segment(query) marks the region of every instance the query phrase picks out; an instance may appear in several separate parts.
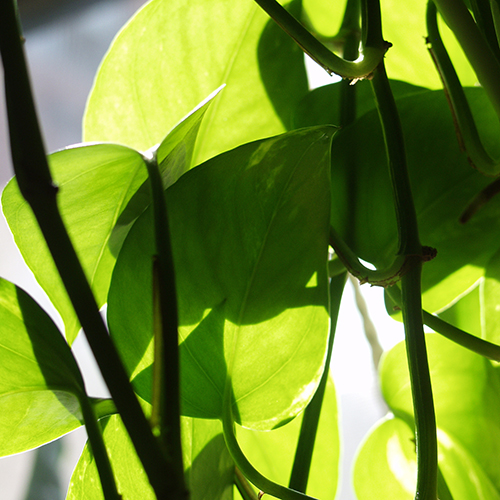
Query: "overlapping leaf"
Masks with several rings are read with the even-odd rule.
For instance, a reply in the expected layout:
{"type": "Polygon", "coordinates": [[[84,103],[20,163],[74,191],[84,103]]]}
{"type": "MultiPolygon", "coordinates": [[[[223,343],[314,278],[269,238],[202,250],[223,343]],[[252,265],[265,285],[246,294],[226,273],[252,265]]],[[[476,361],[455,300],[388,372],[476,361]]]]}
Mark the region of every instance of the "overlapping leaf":
{"type": "MultiPolygon", "coordinates": [[[[353,476],[356,495],[359,500],[367,500],[373,497],[373,491],[381,492],[384,496],[400,500],[412,500],[415,495],[417,466],[415,456],[414,433],[402,419],[390,418],[381,422],[371,433],[364,443],[357,457],[353,476]]],[[[440,449],[439,458],[439,468],[455,500],[499,500],[500,494],[470,452],[463,448],[459,441],[440,430],[437,435],[440,449]]]]}
{"type": "MultiPolygon", "coordinates": [[[[345,96],[342,90],[342,83],[337,82],[333,84],[322,86],[311,91],[302,98],[296,107],[293,117],[293,125],[297,128],[327,124],[340,125],[341,121],[341,106],[342,100],[345,96]]],[[[357,119],[369,111],[376,108],[376,104],[370,82],[366,81],[360,81],[351,89],[355,91],[356,113],[357,119]]],[[[428,89],[409,84],[405,82],[395,80],[391,80],[390,83],[395,100],[410,95],[428,91],[428,89]]]]}
{"type": "MultiPolygon", "coordinates": [[[[150,203],[149,186],[147,179],[147,172],[142,154],[130,148],[113,144],[91,144],[65,149],[49,156],[51,172],[59,188],[58,201],[60,211],[99,306],[105,303],[111,275],[118,251],[132,223],[150,203]]],[[[79,324],[34,217],[29,206],[20,193],[15,178],[4,189],[2,198],[3,210],[18,246],[26,262],[64,320],[67,340],[71,343],[78,333],[79,324]]],[[[159,145],[158,156],[165,187],[176,181],[190,166],[197,133],[211,100],[206,100],[175,127],[159,145]]]]}
{"type": "MultiPolygon", "coordinates": [[[[381,3],[383,26],[383,34],[385,39],[393,44],[386,55],[385,62],[388,73],[391,78],[405,81],[409,83],[435,89],[442,86],[439,76],[427,48],[425,39],[427,32],[425,21],[426,1],[420,0],[408,0],[402,5],[398,0],[386,0],[381,3]]],[[[314,30],[324,36],[329,37],[337,34],[344,11],[345,2],[325,2],[321,0],[304,0],[304,6],[309,21],[314,25],[314,30]]],[[[455,67],[459,74],[463,85],[474,85],[477,79],[451,32],[446,27],[442,25],[443,37],[455,67]]]]}
{"type": "Polygon", "coordinates": [[[78,399],[83,395],[83,382],[79,370],[68,346],[53,322],[31,297],[11,283],[0,278],[0,457],[34,448],[59,437],[80,426],[83,422],[78,399]]]}
{"type": "MultiPolygon", "coordinates": [[[[176,121],[212,91],[225,83],[227,87],[217,104],[210,110],[199,137],[195,159],[196,164],[216,154],[246,142],[283,132],[287,129],[290,119],[290,108],[307,90],[307,82],[301,50],[267,16],[253,1],[214,0],[172,1],[154,0],[144,6],[119,34],[100,68],[87,108],[84,127],[84,140],[117,142],[142,150],[148,149],[160,140],[176,121]]],[[[297,10],[301,4],[295,0],[291,8],[297,10]]]]}
{"type": "MultiPolygon", "coordinates": [[[[183,417],[181,421],[181,430],[186,484],[192,500],[231,500],[234,480],[234,465],[225,445],[220,421],[194,419],[183,417]]],[[[103,421],[103,436],[115,476],[119,492],[124,499],[157,500],[119,416],[114,415],[103,421]]],[[[100,485],[99,475],[88,442],[73,473],[67,497],[67,500],[103,500],[104,496],[100,485]]]]}
{"type": "MultiPolygon", "coordinates": [[[[273,429],[300,411],[312,396],[321,373],[328,331],[327,284],[325,263],[328,233],[329,201],[329,158],[331,126],[299,131],[245,145],[215,158],[186,174],[167,191],[167,197],[179,303],[182,405],[184,414],[193,417],[220,418],[227,371],[231,370],[236,415],[244,426],[273,429]]],[[[111,332],[140,395],[150,402],[152,353],[151,258],[154,251],[150,213],[146,212],[135,224],[124,244],[113,275],[108,302],[108,319],[111,332]]]]}
{"type": "MultiPolygon", "coordinates": [[[[426,335],[440,446],[440,467],[455,499],[479,498],[498,499],[500,495],[500,479],[497,456],[500,443],[500,428],[497,417],[500,407],[500,381],[498,369],[494,368],[489,361],[435,334],[426,335]]],[[[412,418],[413,413],[408,372],[404,344],[399,344],[385,356],[381,369],[382,390],[386,401],[398,419],[386,422],[376,429],[364,445],[357,462],[358,488],[367,493],[359,496],[365,499],[370,487],[378,486],[389,493],[399,490],[399,498],[405,498],[414,488],[415,474],[413,433],[407,424],[413,427],[412,418]],[[374,467],[379,467],[370,482],[365,481],[371,462],[374,467]]]]}
{"type": "MultiPolygon", "coordinates": [[[[284,426],[269,432],[257,432],[239,428],[237,433],[239,442],[245,454],[254,467],[266,476],[279,484],[288,485],[299,434],[303,416],[299,415],[296,419],[284,426]]],[[[334,383],[329,378],[326,388],[315,444],[307,490],[308,495],[321,499],[331,499],[335,498],[338,482],[340,451],[337,405],[334,383]]]]}
{"type": "MultiPolygon", "coordinates": [[[[402,98],[397,101],[405,136],[408,164],[417,213],[422,244],[436,248],[439,255],[432,261],[425,264],[423,276],[424,308],[431,311],[440,310],[473,285],[484,273],[484,269],[498,248],[495,228],[499,229],[500,203],[494,199],[466,225],[459,224],[459,217],[471,198],[488,184],[489,180],[471,168],[464,154],[460,152],[447,103],[443,93],[439,91],[427,91],[402,98]]],[[[333,147],[332,182],[332,224],[361,258],[378,266],[389,265],[397,251],[397,228],[383,139],[377,114],[371,111],[362,116],[355,124],[336,135],[333,147]]],[[[481,128],[481,135],[489,149],[497,152],[500,133],[497,121],[482,90],[465,89],[481,128]]]]}

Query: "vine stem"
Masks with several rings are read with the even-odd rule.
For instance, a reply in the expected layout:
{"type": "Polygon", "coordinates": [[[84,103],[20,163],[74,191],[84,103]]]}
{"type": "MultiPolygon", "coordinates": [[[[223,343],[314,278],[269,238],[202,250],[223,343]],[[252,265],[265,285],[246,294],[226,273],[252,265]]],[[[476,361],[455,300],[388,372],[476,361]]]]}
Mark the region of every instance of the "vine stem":
{"type": "MultiPolygon", "coordinates": [[[[363,48],[363,60],[356,62],[348,61],[334,54],[318,40],[305,28],[275,0],[254,0],[301,48],[308,55],[330,75],[334,73],[344,78],[355,80],[370,78],[373,72],[383,58],[390,45],[383,41],[377,45],[368,45],[363,48]]],[[[366,0],[369,2],[373,0],[366,0]]]]}
{"type": "Polygon", "coordinates": [[[330,365],[334,342],[336,327],[341,300],[347,277],[345,272],[341,275],[337,276],[330,281],[330,334],[328,342],[324,371],[317,389],[312,399],[304,411],[300,432],[293,465],[289,483],[289,488],[306,493],[306,491],[321,412],[328,379],[330,375],[330,365]]]}
{"type": "Polygon", "coordinates": [[[96,416],[94,409],[87,396],[84,394],[79,396],[79,400],[92,453],[95,460],[105,500],[119,500],[123,497],[118,493],[112,469],[109,458],[107,454],[101,428],[96,416]]]}
{"type": "Polygon", "coordinates": [[[497,175],[500,171],[500,161],[489,156],[482,143],[470,108],[462,86],[441,38],[437,21],[437,10],[433,1],[429,0],[427,5],[426,20],[428,35],[429,50],[441,78],[453,117],[456,131],[460,145],[467,154],[472,165],[484,174],[491,176],[497,175]]]}
{"type": "Polygon", "coordinates": [[[222,419],[224,439],[229,452],[237,467],[248,480],[263,492],[283,500],[317,500],[312,497],[308,496],[301,492],[286,487],[272,481],[264,476],[252,465],[244,454],[237,440],[232,409],[232,385],[230,376],[228,376],[226,382],[224,394],[223,415],[222,419]]]}
{"type": "Polygon", "coordinates": [[[423,328],[421,296],[421,273],[422,263],[425,259],[419,237],[417,220],[408,173],[403,133],[399,116],[386,73],[383,61],[374,74],[372,85],[383,130],[395,202],[399,236],[399,255],[406,256],[406,269],[401,279],[402,289],[402,307],[415,422],[415,430],[417,457],[417,482],[415,500],[437,500],[438,459],[436,422],[431,383],[423,328]]]}
{"type": "Polygon", "coordinates": [[[153,435],[148,422],[133,391],[126,372],[104,323],[92,292],[60,215],[57,204],[58,188],[54,185],[50,172],[36,112],[23,49],[17,10],[14,0],[1,0],[0,5],[0,50],[3,64],[12,159],[20,191],[32,209],[65,287],[105,381],[158,499],[168,498],[168,489],[164,472],[167,464],[159,443],[153,435]]]}
{"type": "MultiPolygon", "coordinates": [[[[422,313],[423,323],[438,333],[459,345],[487,358],[495,361],[500,362],[500,346],[475,336],[460,329],[452,325],[435,315],[423,310],[422,313]]],[[[402,307],[402,301],[401,292],[397,286],[387,288],[387,293],[391,300],[400,308],[402,307]]]]}
{"type": "Polygon", "coordinates": [[[178,315],[174,268],[167,209],[164,190],[155,150],[145,161],[151,186],[156,254],[153,261],[153,309],[154,341],[154,360],[152,426],[159,431],[159,438],[166,456],[168,467],[164,472],[171,500],[188,498],[188,492],[185,486],[180,424],[180,390],[178,334],[178,315]]]}
{"type": "Polygon", "coordinates": [[[422,318],[421,295],[421,261],[416,257],[414,265],[401,280],[402,293],[403,318],[405,330],[406,347],[413,401],[415,424],[417,463],[417,483],[415,499],[422,500],[437,500],[438,464],[436,422],[431,383],[422,318]]]}
{"type": "Polygon", "coordinates": [[[500,80],[500,64],[496,58],[494,53],[482,34],[465,4],[462,0],[433,0],[443,18],[453,32],[460,44],[469,62],[473,68],[479,81],[487,94],[497,115],[500,120],[500,91],[498,83],[500,80]]]}

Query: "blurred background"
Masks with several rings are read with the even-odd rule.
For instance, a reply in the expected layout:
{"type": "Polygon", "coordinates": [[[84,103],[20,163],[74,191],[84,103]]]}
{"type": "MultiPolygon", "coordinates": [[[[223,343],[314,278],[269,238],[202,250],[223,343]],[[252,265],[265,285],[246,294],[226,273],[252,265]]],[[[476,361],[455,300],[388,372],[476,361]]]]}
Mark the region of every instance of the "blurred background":
{"type": "MultiPolygon", "coordinates": [[[[26,49],[37,106],[47,149],[50,152],[81,141],[82,130],[81,126],[86,100],[99,64],[113,38],[121,27],[144,2],[140,0],[18,0],[26,43],[26,49]]],[[[350,469],[358,446],[368,431],[387,411],[380,396],[374,361],[379,355],[376,338],[386,350],[403,338],[401,325],[387,317],[383,304],[382,289],[356,286],[348,283],[339,320],[332,363],[333,374],[339,399],[343,462],[337,499],[354,500],[350,477],[350,469]],[[366,341],[365,330],[372,340],[366,341]],[[360,315],[359,308],[367,308],[360,315]]],[[[85,430],[82,428],[59,440],[34,451],[0,459],[0,499],[5,500],[61,500],[65,498],[71,474],[86,440],[85,430]]],[[[3,215],[0,219],[0,276],[13,282],[25,289],[60,323],[59,319],[18,253],[3,215]]],[[[85,376],[88,392],[93,396],[106,396],[107,392],[84,339],[80,335],[74,345],[76,356],[85,376]]],[[[4,187],[12,175],[2,82],[0,84],[0,189],[4,187]]],[[[333,81],[320,69],[308,61],[311,85],[316,87],[333,81]]]]}

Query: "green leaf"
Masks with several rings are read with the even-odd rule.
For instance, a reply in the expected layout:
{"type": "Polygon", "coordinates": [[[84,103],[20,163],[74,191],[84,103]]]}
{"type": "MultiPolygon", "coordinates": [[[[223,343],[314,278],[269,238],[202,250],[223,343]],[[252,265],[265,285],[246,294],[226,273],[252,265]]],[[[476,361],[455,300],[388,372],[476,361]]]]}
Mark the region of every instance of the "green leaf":
{"type": "MultiPolygon", "coordinates": [[[[299,128],[327,124],[340,125],[340,113],[342,98],[342,83],[338,82],[333,84],[322,86],[311,91],[302,98],[296,107],[293,118],[294,127],[299,128]]],[[[372,91],[370,82],[366,81],[361,81],[356,83],[355,87],[356,93],[356,114],[358,118],[376,107],[375,99],[372,91]]],[[[407,83],[391,79],[390,83],[395,99],[429,90],[422,87],[418,87],[407,83]]]]}
{"type": "Polygon", "coordinates": [[[356,457],[353,473],[353,482],[357,500],[367,500],[373,497],[374,492],[382,497],[400,500],[410,500],[414,498],[416,482],[416,469],[414,434],[405,422],[399,419],[388,419],[381,422],[365,439],[356,457]]]}
{"type": "MultiPolygon", "coordinates": [[[[385,62],[389,78],[406,81],[413,84],[435,89],[442,87],[441,81],[427,48],[425,37],[427,33],[425,22],[426,2],[419,0],[409,0],[404,3],[404,9],[398,0],[387,0],[382,3],[383,32],[384,38],[393,44],[386,55],[385,62]]],[[[449,29],[441,25],[442,36],[463,85],[473,86],[478,80],[449,29]]]]}
{"type": "MultiPolygon", "coordinates": [[[[216,0],[172,1],[154,0],[144,6],[118,35],[102,64],[88,103],[84,125],[85,141],[107,141],[125,144],[143,151],[155,145],[173,125],[208,94],[225,83],[227,87],[209,113],[200,133],[194,160],[195,165],[214,155],[249,141],[280,133],[286,130],[290,120],[289,107],[308,91],[302,52],[267,16],[253,1],[216,0]]],[[[299,3],[295,0],[293,7],[297,9],[299,3]]]]}
{"type": "Polygon", "coordinates": [[[483,339],[500,345],[500,326],[499,322],[500,316],[500,249],[487,264],[484,277],[481,281],[480,288],[480,303],[482,334],[483,339]]]}
{"type": "MultiPolygon", "coordinates": [[[[353,479],[357,500],[367,500],[372,498],[375,490],[379,496],[401,500],[410,500],[414,498],[416,483],[416,474],[417,470],[414,437],[413,432],[403,420],[396,418],[389,418],[381,421],[365,440],[357,455],[354,468],[353,479]]],[[[439,457],[439,466],[449,488],[454,500],[498,500],[500,495],[472,455],[461,445],[459,441],[443,431],[438,429],[439,457]]]]}
{"type": "MultiPolygon", "coordinates": [[[[381,3],[383,26],[383,37],[393,45],[387,53],[384,61],[390,78],[405,81],[414,85],[436,89],[442,87],[441,81],[427,48],[425,38],[427,31],[425,21],[426,2],[421,0],[408,0],[403,4],[397,0],[386,0],[381,3]]],[[[315,32],[325,37],[332,37],[338,33],[345,7],[345,1],[325,2],[321,0],[304,0],[304,8],[307,15],[307,20],[312,23],[315,32]]],[[[441,23],[441,29],[443,38],[463,85],[473,86],[477,81],[476,77],[453,35],[447,27],[441,23]]]]}
{"type": "MultiPolygon", "coordinates": [[[[267,432],[257,432],[238,427],[237,438],[245,454],[254,467],[270,479],[280,484],[286,485],[289,481],[297,442],[302,421],[302,415],[300,415],[291,422],[277,429],[267,432]]],[[[316,498],[333,499],[337,491],[340,453],[340,444],[336,395],[333,381],[329,379],[325,393],[311,467],[307,490],[307,494],[316,498]]]]}
{"type": "MultiPolygon", "coordinates": [[[[423,274],[424,308],[430,312],[441,310],[470,288],[484,273],[484,268],[498,247],[495,228],[499,229],[500,203],[495,198],[466,225],[459,224],[459,216],[472,197],[489,183],[488,179],[470,167],[465,155],[459,150],[451,117],[444,94],[440,91],[428,91],[398,99],[398,107],[405,135],[408,164],[422,244],[436,248],[438,253],[435,259],[425,264],[423,274]]],[[[377,267],[387,265],[393,260],[398,248],[396,225],[391,188],[379,119],[374,110],[362,116],[354,125],[341,131],[335,136],[332,151],[332,224],[363,260],[373,263],[377,267]]],[[[482,89],[466,88],[466,93],[481,126],[481,135],[488,148],[498,154],[499,127],[482,89]]]]}
{"type": "MultiPolygon", "coordinates": [[[[139,153],[131,149],[109,144],[98,144],[61,150],[49,156],[51,170],[55,180],[60,189],[58,197],[59,209],[100,307],[104,304],[115,256],[108,244],[113,228],[121,212],[146,177],[143,159],[139,153]]],[[[73,309],[31,209],[20,193],[15,178],[5,187],[2,198],[3,209],[16,243],[26,262],[65,322],[66,338],[70,343],[75,339],[80,327],[73,309]]]]}
{"type": "MultiPolygon", "coordinates": [[[[438,427],[453,440],[457,440],[483,470],[497,490],[500,490],[500,474],[497,455],[500,444],[500,425],[497,420],[500,409],[500,373],[488,360],[459,346],[436,334],[428,334],[426,338],[438,427]]],[[[394,414],[411,423],[413,412],[404,343],[400,343],[392,349],[384,358],[381,368],[381,382],[383,395],[394,414]]]]}
{"type": "MultiPolygon", "coordinates": [[[[135,219],[146,209],[150,202],[149,184],[143,157],[140,153],[129,148],[113,144],[93,144],[74,147],[57,152],[49,156],[51,172],[59,188],[58,201],[60,211],[99,306],[105,304],[112,270],[122,242],[135,219]]],[[[4,212],[16,242],[26,262],[62,317],[65,325],[67,341],[72,343],[80,329],[78,321],[31,210],[22,196],[14,179],[5,188],[2,199],[4,212]]],[[[165,188],[175,182],[190,166],[197,133],[214,93],[187,116],[166,136],[158,147],[158,158],[165,188]]]]}
{"type": "Polygon", "coordinates": [[[73,430],[82,424],[82,417],[79,404],[79,398],[84,396],[83,381],[76,363],[70,350],[54,323],[32,298],[19,288],[5,280],[0,279],[0,457],[25,451],[41,445],[73,430]]]}
{"type": "MultiPolygon", "coordinates": [[[[232,500],[234,465],[225,446],[221,430],[221,424],[217,421],[183,418],[181,426],[186,478],[186,485],[190,491],[190,500],[232,500]]],[[[103,435],[117,483],[119,493],[126,499],[156,500],[155,496],[119,416],[115,415],[104,421],[103,435]]],[[[70,484],[67,500],[104,500],[97,470],[91,450],[87,443],[74,472],[70,484]]]]}
{"type": "MultiPolygon", "coordinates": [[[[219,418],[222,413],[222,401],[227,371],[231,372],[235,404],[234,412],[244,426],[272,429],[297,414],[314,393],[322,368],[328,332],[328,300],[326,270],[329,206],[329,156],[332,127],[324,127],[299,131],[245,145],[215,158],[187,173],[166,192],[177,285],[180,322],[181,383],[183,414],[194,417],[219,418]]],[[[151,400],[152,329],[151,296],[152,220],[149,211],[135,224],[122,248],[113,276],[108,302],[108,319],[111,333],[138,392],[147,401],[151,400]]]]}
{"type": "Polygon", "coordinates": [[[234,477],[234,464],[226,447],[222,430],[222,424],[215,420],[197,419],[182,417],[181,422],[181,430],[186,482],[187,487],[190,492],[190,500],[210,500],[214,499],[227,500],[232,500],[234,477]]]}
{"type": "Polygon", "coordinates": [[[332,36],[336,35],[340,27],[345,8],[345,1],[325,2],[322,0],[303,0],[304,12],[307,16],[307,20],[311,23],[314,28],[314,31],[323,36],[332,36]]]}

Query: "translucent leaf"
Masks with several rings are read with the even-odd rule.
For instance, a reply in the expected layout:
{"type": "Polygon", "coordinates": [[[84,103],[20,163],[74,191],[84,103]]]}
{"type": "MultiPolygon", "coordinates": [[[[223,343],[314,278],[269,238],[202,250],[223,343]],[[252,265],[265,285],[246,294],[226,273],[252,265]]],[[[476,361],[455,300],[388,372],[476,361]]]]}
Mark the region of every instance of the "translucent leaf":
{"type": "MultiPolygon", "coordinates": [[[[133,221],[146,209],[150,202],[149,185],[143,157],[140,153],[129,148],[113,144],[80,145],[59,151],[49,156],[51,172],[60,189],[58,196],[59,209],[100,307],[105,303],[112,271],[119,249],[133,221]]],[[[35,219],[29,206],[20,193],[15,178],[5,188],[2,199],[3,209],[16,243],[26,262],[62,317],[66,328],[66,338],[71,344],[79,330],[79,324],[35,219]]],[[[187,116],[166,136],[158,147],[158,157],[165,187],[175,182],[190,166],[197,134],[202,120],[208,108],[212,95],[187,116]]]]}
{"type": "MultiPolygon", "coordinates": [[[[290,106],[308,91],[302,52],[253,1],[216,0],[172,1],[153,0],[142,8],[117,36],[100,69],[88,103],[84,126],[84,136],[86,141],[109,141],[125,144],[140,150],[148,149],[159,141],[180,117],[184,115],[211,92],[225,83],[227,87],[215,106],[210,111],[200,133],[194,164],[248,141],[262,138],[285,131],[290,121],[290,106]]],[[[300,3],[295,1],[293,7],[296,11],[300,3]]]]}
{"type": "MultiPolygon", "coordinates": [[[[343,99],[342,90],[342,83],[338,82],[333,84],[322,86],[311,91],[302,98],[296,107],[293,118],[294,127],[298,128],[312,126],[327,124],[340,125],[341,104],[343,99]]],[[[361,81],[356,83],[355,88],[356,115],[358,119],[367,112],[376,108],[375,98],[369,81],[361,81]]],[[[409,95],[427,91],[427,89],[396,80],[391,80],[390,83],[395,100],[409,95]]]]}
{"type": "Polygon", "coordinates": [[[83,424],[78,398],[83,396],[83,382],[78,368],[70,350],[57,328],[49,317],[30,296],[14,285],[0,278],[0,457],[32,449],[71,431],[83,424]]]}
{"type": "MultiPolygon", "coordinates": [[[[381,3],[384,39],[392,43],[392,46],[386,54],[385,63],[390,78],[405,81],[411,84],[435,89],[443,87],[427,48],[425,39],[427,32],[425,21],[426,2],[422,0],[408,0],[403,3],[397,0],[386,0],[381,3]]],[[[345,7],[345,1],[325,2],[321,0],[304,0],[304,8],[308,19],[312,24],[315,32],[327,37],[336,35],[340,26],[345,7]]],[[[463,85],[473,86],[477,81],[476,77],[453,35],[444,23],[440,23],[443,38],[463,85]]]]}
{"type": "MultiPolygon", "coordinates": [[[[225,446],[224,439],[221,432],[221,424],[217,421],[182,418],[182,439],[187,487],[190,491],[190,500],[231,500],[234,474],[234,465],[225,446]]],[[[119,491],[124,500],[156,500],[155,496],[119,416],[115,415],[104,421],[103,435],[119,491]]],[[[104,500],[97,470],[91,450],[87,444],[74,471],[66,500],[104,500]]]]}
{"type": "MultiPolygon", "coordinates": [[[[329,156],[332,128],[326,127],[295,132],[245,145],[211,160],[184,175],[167,193],[179,305],[182,401],[184,414],[193,417],[220,418],[227,370],[231,370],[236,415],[245,426],[267,428],[278,426],[301,410],[313,394],[321,374],[328,331],[326,260],[329,208],[329,156]]],[[[148,402],[151,397],[152,329],[151,283],[152,223],[148,211],[133,227],[122,249],[113,275],[108,302],[108,317],[111,333],[129,370],[137,391],[148,402]]]]}
{"type": "Polygon", "coordinates": [[[376,428],[372,430],[363,443],[357,455],[353,472],[353,482],[356,495],[358,500],[367,500],[373,497],[373,492],[377,491],[377,495],[398,500],[412,500],[415,494],[416,478],[416,469],[414,434],[405,422],[399,419],[391,419],[380,422],[376,428]]]}
{"type": "MultiPolygon", "coordinates": [[[[242,449],[253,466],[267,477],[280,484],[288,485],[296,447],[302,421],[302,415],[300,415],[291,422],[277,429],[267,432],[259,432],[238,428],[237,436],[242,449]]],[[[307,490],[307,494],[315,498],[334,499],[337,492],[340,452],[337,405],[334,383],[330,378],[327,384],[314,450],[307,490]]]]}
{"type": "MultiPolygon", "coordinates": [[[[353,477],[354,485],[358,500],[367,500],[373,497],[373,491],[386,498],[392,498],[400,500],[410,500],[414,498],[416,483],[416,474],[417,470],[414,437],[413,432],[403,420],[391,418],[384,420],[376,426],[365,440],[356,458],[353,477]]],[[[454,500],[498,500],[500,495],[481,467],[470,453],[456,439],[439,429],[438,434],[439,456],[439,467],[454,500]]]]}
{"type": "MultiPolygon", "coordinates": [[[[500,447],[500,427],[497,416],[500,410],[500,384],[499,371],[492,366],[491,362],[478,355],[467,350],[436,334],[428,334],[426,338],[438,427],[448,435],[452,441],[456,439],[478,464],[495,487],[500,490],[500,472],[498,468],[498,451],[500,447]]],[[[385,356],[381,369],[382,392],[386,401],[395,414],[409,419],[413,413],[404,344],[400,343],[385,356]]]]}

